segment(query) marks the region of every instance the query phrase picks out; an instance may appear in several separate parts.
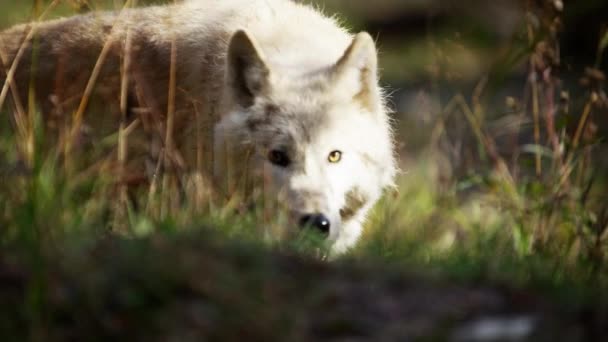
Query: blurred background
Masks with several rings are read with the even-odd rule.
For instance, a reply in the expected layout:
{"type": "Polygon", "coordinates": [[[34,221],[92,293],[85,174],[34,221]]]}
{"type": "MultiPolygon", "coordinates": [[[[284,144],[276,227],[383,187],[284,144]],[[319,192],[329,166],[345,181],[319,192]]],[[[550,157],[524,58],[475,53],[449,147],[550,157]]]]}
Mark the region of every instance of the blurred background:
{"type": "MultiPolygon", "coordinates": [[[[4,112],[0,117],[0,304],[19,313],[0,316],[0,333],[5,322],[16,322],[15,337],[31,330],[41,341],[54,324],[72,334],[79,326],[83,337],[92,329],[121,334],[136,325],[147,329],[148,308],[159,308],[157,326],[177,331],[174,337],[184,336],[188,324],[217,328],[219,336],[239,337],[239,330],[269,340],[287,330],[291,339],[313,324],[313,336],[350,336],[353,331],[373,336],[392,318],[396,326],[386,334],[425,331],[432,340],[442,340],[438,326],[453,328],[445,317],[467,317],[472,312],[515,312],[514,307],[537,307],[529,293],[549,295],[549,302],[563,304],[564,311],[546,310],[542,315],[564,315],[572,325],[560,325],[556,319],[543,330],[555,335],[544,340],[601,340],[608,334],[605,290],[608,286],[608,102],[605,73],[608,68],[608,6],[607,0],[324,0],[301,0],[335,16],[354,32],[366,29],[377,41],[382,80],[392,109],[401,170],[395,191],[389,191],[367,223],[365,236],[355,249],[334,263],[317,263],[320,241],[303,236],[283,246],[267,239],[266,221],[234,206],[218,207],[170,187],[139,194],[140,209],[118,195],[116,173],[103,163],[116,160],[116,137],[109,136],[83,153],[67,156],[80,163],[74,171],[64,166],[60,151],[36,157],[34,165],[26,167],[15,147],[19,139],[4,112]],[[439,275],[435,292],[429,293],[417,275],[410,279],[384,271],[388,263],[397,269],[439,275]],[[218,319],[207,325],[205,319],[240,310],[254,313],[243,331],[239,319],[218,319]],[[491,283],[519,290],[509,297],[476,290],[491,283]],[[145,238],[106,243],[108,231],[145,238]],[[449,287],[456,279],[471,291],[464,294],[449,287]],[[3,258],[6,251],[28,258],[3,258]],[[194,227],[200,235],[180,235],[194,227]],[[66,318],[81,312],[90,319],[66,318]],[[293,259],[294,250],[308,258],[293,259]]],[[[0,28],[34,19],[52,3],[56,5],[47,18],[122,8],[124,0],[0,0],[0,28]]],[[[31,124],[33,145],[46,146],[38,125],[31,124]]],[[[170,3],[162,0],[138,0],[137,6],[170,3]]]]}

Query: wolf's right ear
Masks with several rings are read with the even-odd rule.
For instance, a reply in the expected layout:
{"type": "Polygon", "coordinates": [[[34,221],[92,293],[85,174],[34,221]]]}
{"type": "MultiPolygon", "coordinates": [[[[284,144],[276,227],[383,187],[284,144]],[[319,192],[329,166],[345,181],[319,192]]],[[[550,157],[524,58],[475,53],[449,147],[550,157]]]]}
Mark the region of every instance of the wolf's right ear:
{"type": "Polygon", "coordinates": [[[236,102],[245,108],[252,106],[256,97],[269,91],[270,83],[270,70],[264,60],[264,55],[253,38],[245,30],[238,30],[231,38],[229,43],[227,57],[227,81],[236,102]]]}
{"type": "Polygon", "coordinates": [[[332,75],[336,84],[345,84],[354,90],[353,98],[359,102],[362,106],[372,112],[377,113],[383,112],[379,109],[382,104],[377,76],[377,52],[373,38],[367,32],[361,32],[354,37],[352,42],[332,70],[332,75]]]}

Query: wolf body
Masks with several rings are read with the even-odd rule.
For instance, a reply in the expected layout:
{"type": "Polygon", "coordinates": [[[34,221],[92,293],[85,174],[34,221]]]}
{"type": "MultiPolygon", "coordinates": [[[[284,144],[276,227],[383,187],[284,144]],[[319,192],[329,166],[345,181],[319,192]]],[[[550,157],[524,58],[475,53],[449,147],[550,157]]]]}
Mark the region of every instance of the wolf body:
{"type": "MultiPolygon", "coordinates": [[[[163,149],[172,149],[175,164],[186,172],[202,171],[222,188],[235,187],[249,172],[262,180],[266,190],[277,201],[286,203],[291,221],[324,230],[334,252],[344,251],[358,241],[366,215],[386,187],[392,184],[395,168],[389,117],[377,76],[377,56],[374,42],[367,33],[351,34],[333,19],[310,7],[287,0],[191,0],[176,4],[88,14],[44,22],[19,25],[0,33],[0,55],[8,75],[12,102],[23,102],[33,85],[36,100],[47,122],[59,121],[84,107],[83,95],[100,100],[106,110],[100,120],[116,124],[121,120],[139,120],[144,137],[159,136],[163,149]],[[94,83],[93,92],[87,94],[87,83],[94,83]]],[[[137,159],[137,152],[131,152],[130,159],[137,159]]]]}

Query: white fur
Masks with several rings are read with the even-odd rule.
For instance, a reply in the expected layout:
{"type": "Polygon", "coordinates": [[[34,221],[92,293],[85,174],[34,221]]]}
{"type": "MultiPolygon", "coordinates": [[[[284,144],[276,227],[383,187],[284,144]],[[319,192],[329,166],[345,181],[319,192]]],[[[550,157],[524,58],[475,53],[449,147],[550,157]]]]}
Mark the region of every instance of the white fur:
{"type": "MultiPolygon", "coordinates": [[[[304,214],[323,213],[331,220],[329,239],[334,253],[342,252],[354,245],[361,234],[364,220],[369,210],[380,197],[384,188],[392,185],[395,169],[391,131],[383,94],[377,79],[377,57],[373,40],[366,34],[353,35],[331,18],[310,7],[287,0],[189,0],[178,4],[129,10],[121,16],[108,12],[51,21],[38,26],[37,38],[49,47],[40,52],[70,56],[70,63],[63,65],[63,72],[77,72],[78,58],[91,58],[79,50],[84,46],[101,48],[109,38],[114,40],[120,50],[129,31],[133,36],[132,79],[152,113],[164,114],[167,107],[167,87],[166,70],[173,41],[177,52],[177,89],[175,145],[192,170],[195,163],[192,144],[194,133],[202,133],[213,147],[202,161],[213,161],[212,172],[220,187],[230,188],[242,180],[244,172],[254,174],[276,201],[286,203],[294,223],[304,214]],[[288,149],[292,162],[287,168],[274,165],[268,161],[268,150],[288,149]],[[342,151],[342,160],[336,164],[328,162],[328,154],[335,150],[342,151]],[[202,116],[203,128],[193,125],[193,107],[202,116]],[[229,171],[228,164],[237,167],[229,171]]],[[[8,47],[9,55],[14,56],[26,29],[23,25],[3,32],[1,38],[8,47]]],[[[41,55],[41,70],[54,70],[53,59],[41,55]]],[[[37,94],[43,103],[53,90],[44,87],[37,94]]],[[[36,80],[48,86],[53,80],[37,74],[36,80]]],[[[30,77],[17,71],[17,82],[26,82],[30,77]]],[[[102,83],[111,76],[102,75],[98,81],[102,83]]],[[[75,82],[71,88],[82,89],[81,85],[75,82]]]]}

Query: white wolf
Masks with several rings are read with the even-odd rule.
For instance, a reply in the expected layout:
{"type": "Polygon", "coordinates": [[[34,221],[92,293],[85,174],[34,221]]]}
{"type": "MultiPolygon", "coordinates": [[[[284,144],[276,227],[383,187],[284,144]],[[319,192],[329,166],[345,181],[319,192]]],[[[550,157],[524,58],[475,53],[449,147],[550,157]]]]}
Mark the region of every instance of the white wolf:
{"type": "MultiPolygon", "coordinates": [[[[103,12],[13,27],[0,34],[0,47],[6,71],[5,91],[12,90],[13,105],[27,94],[34,71],[36,97],[47,121],[52,121],[77,107],[81,110],[87,103],[82,96],[103,98],[107,112],[117,112],[121,101],[136,109],[128,120],[139,120],[146,134],[161,136],[166,149],[173,148],[174,160],[186,170],[194,170],[198,162],[219,185],[230,187],[242,180],[245,173],[260,175],[276,200],[287,204],[291,220],[301,226],[318,228],[326,234],[334,252],[341,252],[354,245],[361,233],[366,214],[393,180],[395,173],[394,151],[389,117],[377,76],[377,55],[374,42],[368,33],[350,34],[333,19],[308,6],[285,0],[190,0],[178,4],[126,10],[119,13],[103,12]],[[192,152],[193,136],[203,136],[205,156],[192,152]],[[87,83],[95,84],[95,92],[88,92],[87,83]],[[226,165],[238,166],[229,170],[226,165]]],[[[108,115],[115,124],[121,120],[108,115]]]]}

